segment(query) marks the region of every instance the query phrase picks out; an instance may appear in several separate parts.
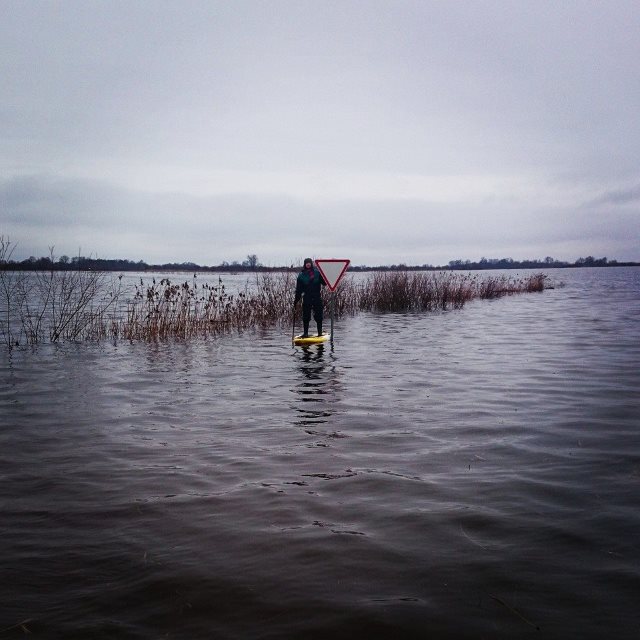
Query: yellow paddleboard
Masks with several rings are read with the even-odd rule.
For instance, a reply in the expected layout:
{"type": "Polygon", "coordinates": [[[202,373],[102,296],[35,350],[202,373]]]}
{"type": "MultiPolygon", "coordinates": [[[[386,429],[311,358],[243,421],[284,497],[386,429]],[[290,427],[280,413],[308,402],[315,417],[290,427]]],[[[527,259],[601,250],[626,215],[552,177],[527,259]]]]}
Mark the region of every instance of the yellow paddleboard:
{"type": "Polygon", "coordinates": [[[327,341],[331,337],[329,333],[324,333],[321,335],[317,336],[302,337],[302,335],[295,336],[293,341],[295,345],[311,345],[321,343],[327,341]]]}

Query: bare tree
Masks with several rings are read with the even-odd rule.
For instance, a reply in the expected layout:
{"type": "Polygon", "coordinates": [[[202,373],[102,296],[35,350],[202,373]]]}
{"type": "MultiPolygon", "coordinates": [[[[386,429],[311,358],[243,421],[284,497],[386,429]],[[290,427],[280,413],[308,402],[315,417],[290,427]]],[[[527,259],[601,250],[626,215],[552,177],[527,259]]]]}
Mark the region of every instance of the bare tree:
{"type": "Polygon", "coordinates": [[[15,321],[21,304],[20,300],[24,289],[23,283],[24,279],[24,274],[4,268],[10,260],[15,249],[15,244],[11,243],[10,238],[3,235],[0,238],[0,295],[2,299],[2,306],[0,310],[0,336],[3,343],[7,345],[10,349],[20,342],[21,332],[16,333],[18,326],[15,321]]]}

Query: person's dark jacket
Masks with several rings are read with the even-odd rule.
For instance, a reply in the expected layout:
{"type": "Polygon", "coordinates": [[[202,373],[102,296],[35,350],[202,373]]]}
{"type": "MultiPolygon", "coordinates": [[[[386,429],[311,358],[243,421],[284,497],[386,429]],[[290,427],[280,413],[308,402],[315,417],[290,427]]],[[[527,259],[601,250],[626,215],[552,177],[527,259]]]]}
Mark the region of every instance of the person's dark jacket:
{"type": "Polygon", "coordinates": [[[303,269],[299,274],[297,279],[294,305],[303,297],[303,304],[307,305],[321,299],[321,287],[326,285],[325,281],[317,268],[314,267],[310,270],[303,269]]]}

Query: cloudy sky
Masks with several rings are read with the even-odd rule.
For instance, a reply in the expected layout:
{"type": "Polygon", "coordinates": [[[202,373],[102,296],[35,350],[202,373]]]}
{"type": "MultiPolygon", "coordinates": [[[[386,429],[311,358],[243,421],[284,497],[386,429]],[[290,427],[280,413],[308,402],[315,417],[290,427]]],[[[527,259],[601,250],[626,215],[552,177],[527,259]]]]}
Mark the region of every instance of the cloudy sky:
{"type": "Polygon", "coordinates": [[[52,244],[57,254],[217,264],[256,254],[264,265],[288,264],[306,256],[349,258],[356,264],[446,264],[449,260],[491,257],[576,259],[586,255],[640,261],[640,4],[635,0],[459,0],[265,0],[201,1],[125,0],[0,0],[0,233],[18,244],[14,257],[42,256],[52,244]]]}

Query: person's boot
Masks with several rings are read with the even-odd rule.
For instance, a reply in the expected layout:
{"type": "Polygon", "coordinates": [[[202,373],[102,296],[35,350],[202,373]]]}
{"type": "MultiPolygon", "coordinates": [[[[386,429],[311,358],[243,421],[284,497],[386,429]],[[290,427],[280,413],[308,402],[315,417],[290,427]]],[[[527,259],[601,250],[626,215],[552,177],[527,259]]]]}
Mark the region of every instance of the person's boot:
{"type": "Polygon", "coordinates": [[[303,322],[303,327],[304,331],[303,332],[302,337],[305,338],[309,337],[308,333],[309,327],[309,322],[303,322]]]}
{"type": "Polygon", "coordinates": [[[322,322],[317,322],[317,326],[318,336],[321,336],[322,334],[322,322]]]}

